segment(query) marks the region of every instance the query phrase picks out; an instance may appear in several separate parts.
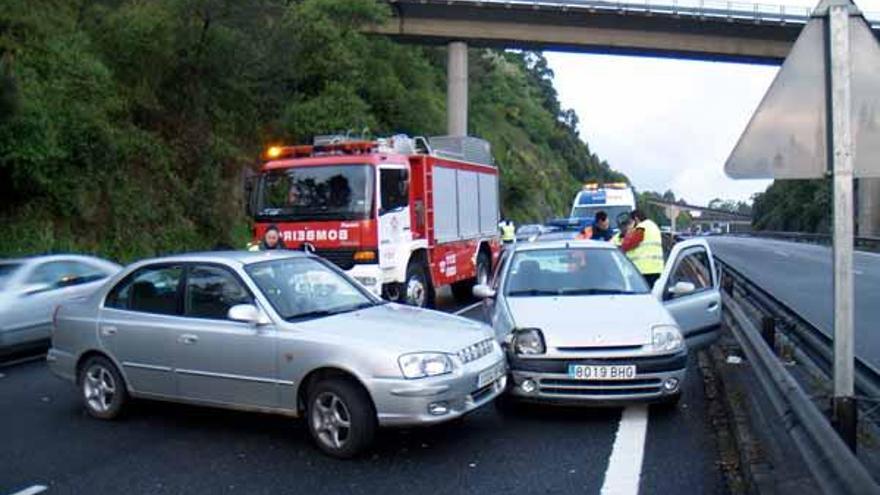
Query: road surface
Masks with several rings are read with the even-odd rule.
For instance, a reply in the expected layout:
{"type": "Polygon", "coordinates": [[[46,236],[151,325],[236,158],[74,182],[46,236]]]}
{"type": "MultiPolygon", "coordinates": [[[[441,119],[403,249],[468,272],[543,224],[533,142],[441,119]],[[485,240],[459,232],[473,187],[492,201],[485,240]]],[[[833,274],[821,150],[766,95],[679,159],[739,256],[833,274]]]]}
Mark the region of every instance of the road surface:
{"type": "MultiPolygon", "coordinates": [[[[668,411],[637,407],[601,409],[528,408],[502,413],[489,404],[460,421],[429,428],[382,430],[374,449],[365,457],[341,462],[320,454],[310,441],[303,421],[284,417],[142,401],[116,422],[97,421],[85,415],[74,387],[50,374],[42,360],[0,368],[0,422],[3,426],[3,441],[0,445],[0,495],[46,486],[46,493],[166,494],[187,493],[306,493],[310,495],[343,493],[377,495],[428,493],[582,494],[617,493],[626,494],[727,493],[698,368],[692,360],[679,409],[668,411]]],[[[460,307],[446,300],[442,306],[460,307]]],[[[477,308],[467,314],[479,316],[477,308]]]]}
{"type": "MultiPolygon", "coordinates": [[[[831,248],[825,246],[760,238],[719,236],[707,238],[715,255],[774,296],[812,324],[828,335],[833,336],[833,313],[831,248]]],[[[880,253],[856,252],[854,260],[855,288],[855,342],[856,356],[880,370],[880,253]]]]}

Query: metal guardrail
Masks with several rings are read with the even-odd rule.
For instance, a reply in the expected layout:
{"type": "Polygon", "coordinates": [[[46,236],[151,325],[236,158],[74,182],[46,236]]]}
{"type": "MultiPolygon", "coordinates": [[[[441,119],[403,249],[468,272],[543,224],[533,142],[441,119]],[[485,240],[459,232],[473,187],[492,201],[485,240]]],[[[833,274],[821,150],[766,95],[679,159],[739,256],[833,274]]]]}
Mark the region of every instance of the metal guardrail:
{"type": "MultiPolygon", "coordinates": [[[[753,231],[748,233],[737,233],[732,235],[754,237],[760,237],[790,241],[811,243],[829,245],[831,244],[831,236],[827,234],[806,233],[779,231],[753,231]]],[[[880,252],[880,237],[862,236],[853,238],[856,249],[869,251],[880,252]]]]}
{"type": "MultiPolygon", "coordinates": [[[[664,2],[630,0],[626,1],[594,0],[443,0],[451,4],[462,4],[471,3],[483,5],[524,6],[535,8],[559,8],[565,10],[587,10],[591,12],[600,12],[626,14],[669,15],[679,17],[733,21],[744,21],[758,23],[805,24],[810,18],[813,9],[809,7],[780,5],[717,0],[671,0],[664,2]]],[[[862,12],[871,27],[880,30],[880,12],[862,12]]]]}
{"type": "MultiPolygon", "coordinates": [[[[785,422],[785,426],[817,483],[825,493],[880,493],[880,487],[832,427],[829,421],[810,399],[774,352],[775,332],[779,329],[787,339],[795,344],[820,369],[830,376],[831,362],[831,340],[822,332],[801,318],[793,311],[731,267],[716,257],[722,270],[723,302],[725,322],[732,330],[766,395],[776,411],[785,422]],[[779,322],[784,330],[772,324],[760,329],[749,316],[749,312],[765,315],[771,322],[779,322]]],[[[880,396],[880,372],[859,361],[856,367],[856,387],[859,392],[875,398],[880,396]]]]}

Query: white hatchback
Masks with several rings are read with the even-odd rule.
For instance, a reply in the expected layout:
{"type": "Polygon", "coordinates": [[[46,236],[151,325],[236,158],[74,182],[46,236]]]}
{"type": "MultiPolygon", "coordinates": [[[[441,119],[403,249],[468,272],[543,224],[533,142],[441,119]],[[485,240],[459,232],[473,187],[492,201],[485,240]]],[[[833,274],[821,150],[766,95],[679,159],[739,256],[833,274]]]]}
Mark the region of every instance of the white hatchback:
{"type": "Polygon", "coordinates": [[[506,253],[497,268],[491,286],[480,285],[474,288],[475,296],[482,297],[497,338],[505,348],[510,368],[509,395],[522,400],[569,404],[614,404],[633,401],[678,402],[688,360],[688,352],[712,342],[720,330],[721,304],[718,277],[708,244],[702,238],[678,243],[669,255],[664,271],[652,289],[623,253],[609,243],[589,241],[561,241],[521,244],[506,253]]]}

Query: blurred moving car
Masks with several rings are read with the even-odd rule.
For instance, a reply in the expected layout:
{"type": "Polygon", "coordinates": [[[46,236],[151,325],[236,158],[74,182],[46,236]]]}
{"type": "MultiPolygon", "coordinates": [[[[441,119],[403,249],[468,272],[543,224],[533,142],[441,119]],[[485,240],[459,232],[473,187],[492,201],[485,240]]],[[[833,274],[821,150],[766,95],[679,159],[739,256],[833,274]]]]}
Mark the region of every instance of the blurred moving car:
{"type": "Polygon", "coordinates": [[[132,396],[305,417],[312,436],[322,451],[336,457],[352,457],[368,446],[378,425],[427,425],[455,419],[495,399],[506,387],[506,362],[489,326],[452,315],[383,301],[328,261],[302,252],[242,252],[194,254],[147,260],[128,267],[89,298],[62,306],[56,317],[56,326],[47,360],[54,373],[77,384],[87,412],[95,418],[115,419],[132,396]]]}
{"type": "Polygon", "coordinates": [[[521,400],[570,404],[598,404],[643,401],[678,402],[688,360],[688,351],[705,345],[716,339],[720,327],[721,305],[718,277],[708,244],[702,239],[680,242],[672,250],[665,270],[652,290],[629,259],[611,244],[595,241],[568,241],[522,244],[504,254],[491,286],[479,285],[474,288],[475,296],[484,298],[491,322],[507,354],[511,377],[508,397],[521,400]]]}
{"type": "Polygon", "coordinates": [[[7,356],[13,353],[47,346],[49,342],[52,315],[57,305],[67,300],[88,295],[99,287],[107,278],[120,270],[121,265],[95,257],[78,255],[49,255],[45,256],[0,260],[0,356],[7,356]]]}

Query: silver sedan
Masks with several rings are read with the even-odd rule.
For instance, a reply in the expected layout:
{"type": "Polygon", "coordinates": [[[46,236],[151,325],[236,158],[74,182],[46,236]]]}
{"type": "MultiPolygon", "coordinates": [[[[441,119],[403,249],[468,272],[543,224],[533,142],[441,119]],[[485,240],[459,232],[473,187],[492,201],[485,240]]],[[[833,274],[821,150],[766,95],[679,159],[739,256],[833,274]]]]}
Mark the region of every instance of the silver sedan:
{"type": "Polygon", "coordinates": [[[105,260],[89,256],[75,255],[49,255],[24,258],[0,260],[0,355],[7,355],[15,352],[47,345],[50,338],[51,320],[54,309],[61,303],[67,300],[88,295],[102,285],[106,279],[120,270],[121,266],[105,260]]]}
{"type": "Polygon", "coordinates": [[[474,294],[483,298],[498,339],[506,348],[511,372],[510,397],[521,400],[571,404],[614,404],[633,401],[678,402],[686,370],[688,351],[707,344],[717,336],[721,315],[719,284],[709,247],[703,239],[681,242],[672,250],[663,273],[653,288],[649,287],[632,263],[610,243],[590,241],[560,241],[520,244],[505,253],[491,286],[477,285],[474,294]]]}
{"type": "Polygon", "coordinates": [[[149,260],[130,266],[86,300],[65,305],[59,310],[48,360],[53,372],[79,385],[87,412],[96,418],[115,419],[132,396],[298,416],[305,415],[312,436],[323,451],[337,457],[351,457],[368,446],[378,425],[421,425],[453,420],[489,402],[504,390],[507,376],[504,356],[489,327],[467,319],[382,301],[328,262],[309,254],[290,252],[235,252],[197,254],[149,260]]]}

